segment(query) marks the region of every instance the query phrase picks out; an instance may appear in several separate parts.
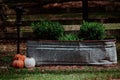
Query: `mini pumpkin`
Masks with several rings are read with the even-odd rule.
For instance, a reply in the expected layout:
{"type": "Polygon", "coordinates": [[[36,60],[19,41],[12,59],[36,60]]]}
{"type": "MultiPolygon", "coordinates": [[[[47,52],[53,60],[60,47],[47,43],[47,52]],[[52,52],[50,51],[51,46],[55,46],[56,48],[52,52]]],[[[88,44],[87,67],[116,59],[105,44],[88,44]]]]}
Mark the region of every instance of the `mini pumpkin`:
{"type": "Polygon", "coordinates": [[[25,67],[27,68],[31,68],[35,67],[35,59],[31,57],[32,58],[26,57],[25,60],[25,67]]]}
{"type": "Polygon", "coordinates": [[[18,60],[19,59],[24,61],[26,57],[26,56],[21,54],[17,54],[14,56],[14,60],[18,60]]]}
{"type": "Polygon", "coordinates": [[[18,60],[14,60],[12,64],[13,67],[18,68],[23,68],[24,66],[24,61],[19,59],[18,60]]]}

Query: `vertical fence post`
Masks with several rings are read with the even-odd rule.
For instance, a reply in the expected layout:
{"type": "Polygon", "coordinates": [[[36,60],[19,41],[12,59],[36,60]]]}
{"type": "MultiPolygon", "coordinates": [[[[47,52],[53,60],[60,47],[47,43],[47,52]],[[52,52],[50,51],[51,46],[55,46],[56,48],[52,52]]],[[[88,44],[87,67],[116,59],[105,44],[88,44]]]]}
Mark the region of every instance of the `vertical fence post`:
{"type": "Polygon", "coordinates": [[[17,32],[17,54],[21,53],[20,52],[20,27],[22,23],[21,18],[22,15],[24,11],[21,5],[18,5],[15,10],[16,12],[16,20],[17,32]]]}
{"type": "Polygon", "coordinates": [[[88,0],[82,0],[82,11],[83,15],[82,16],[83,20],[88,21],[88,0]]]}

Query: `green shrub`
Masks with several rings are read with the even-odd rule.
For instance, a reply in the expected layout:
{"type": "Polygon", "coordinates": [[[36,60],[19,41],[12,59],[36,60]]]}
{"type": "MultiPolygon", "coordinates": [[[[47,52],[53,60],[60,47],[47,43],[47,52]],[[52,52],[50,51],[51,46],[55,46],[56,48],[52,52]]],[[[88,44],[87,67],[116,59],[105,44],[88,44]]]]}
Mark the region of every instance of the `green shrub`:
{"type": "Polygon", "coordinates": [[[79,40],[79,38],[74,34],[66,34],[58,38],[58,40],[65,41],[70,41],[79,40]]]}
{"type": "Polygon", "coordinates": [[[34,33],[37,37],[37,38],[41,39],[52,40],[57,40],[58,38],[59,37],[63,34],[64,30],[63,26],[59,23],[57,22],[45,21],[42,21],[38,22],[33,22],[31,25],[32,28],[34,33]]]}
{"type": "Polygon", "coordinates": [[[113,35],[107,35],[106,34],[105,39],[114,39],[117,38],[113,35]]]}
{"type": "Polygon", "coordinates": [[[103,26],[104,25],[96,22],[83,22],[83,23],[80,28],[78,37],[81,39],[86,40],[100,40],[105,38],[105,27],[103,26]]]}

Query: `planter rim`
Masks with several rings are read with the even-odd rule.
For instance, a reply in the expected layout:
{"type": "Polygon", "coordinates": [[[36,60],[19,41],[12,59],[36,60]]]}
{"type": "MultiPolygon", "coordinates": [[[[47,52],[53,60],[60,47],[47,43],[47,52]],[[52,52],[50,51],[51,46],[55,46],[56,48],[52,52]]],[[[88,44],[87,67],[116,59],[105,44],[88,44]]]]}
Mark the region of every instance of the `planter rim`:
{"type": "Polygon", "coordinates": [[[82,40],[70,41],[66,41],[54,40],[28,40],[31,41],[44,42],[89,42],[87,43],[92,42],[116,42],[116,39],[105,39],[103,40],[82,40]]]}

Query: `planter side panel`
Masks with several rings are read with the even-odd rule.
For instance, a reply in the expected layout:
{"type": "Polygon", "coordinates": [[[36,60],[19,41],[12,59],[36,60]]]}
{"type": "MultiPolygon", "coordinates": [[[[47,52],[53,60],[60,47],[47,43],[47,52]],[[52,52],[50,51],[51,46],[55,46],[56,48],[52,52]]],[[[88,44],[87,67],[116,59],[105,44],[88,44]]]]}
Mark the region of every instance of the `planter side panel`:
{"type": "Polygon", "coordinates": [[[32,57],[34,57],[36,61],[36,65],[49,64],[83,64],[87,65],[87,64],[89,65],[90,64],[94,65],[109,64],[117,63],[116,53],[116,49],[115,44],[114,42],[97,42],[99,43],[91,42],[86,42],[88,43],[82,42],[50,42],[38,41],[40,42],[34,41],[28,41],[27,44],[27,56],[32,57]]]}

